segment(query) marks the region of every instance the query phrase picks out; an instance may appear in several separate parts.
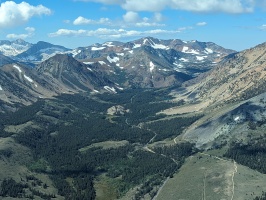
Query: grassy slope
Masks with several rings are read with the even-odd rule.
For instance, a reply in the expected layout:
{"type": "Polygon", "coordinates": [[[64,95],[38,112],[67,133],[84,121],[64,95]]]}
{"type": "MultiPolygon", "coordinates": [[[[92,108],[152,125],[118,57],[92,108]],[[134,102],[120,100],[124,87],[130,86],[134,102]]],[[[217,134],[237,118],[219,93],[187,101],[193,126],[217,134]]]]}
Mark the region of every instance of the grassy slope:
{"type": "Polygon", "coordinates": [[[245,200],[252,199],[256,196],[261,194],[261,192],[266,190],[266,175],[237,164],[237,172],[235,171],[235,167],[233,162],[229,160],[220,160],[214,156],[202,155],[200,153],[187,159],[186,163],[181,168],[164,186],[156,199],[157,200],[162,200],[166,199],[171,200],[185,199],[189,200],[208,199],[216,200],[223,199],[232,199],[232,195],[234,200],[245,200]],[[232,176],[234,172],[233,182],[232,181],[232,176]],[[232,189],[234,184],[234,194],[232,189]]]}

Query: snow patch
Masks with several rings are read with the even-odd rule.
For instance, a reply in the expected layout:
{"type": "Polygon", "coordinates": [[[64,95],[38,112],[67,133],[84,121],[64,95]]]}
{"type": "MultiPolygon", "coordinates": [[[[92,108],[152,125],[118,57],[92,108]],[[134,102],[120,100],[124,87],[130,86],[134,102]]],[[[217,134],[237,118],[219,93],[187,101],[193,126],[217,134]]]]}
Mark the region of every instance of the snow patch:
{"type": "Polygon", "coordinates": [[[172,63],[175,65],[179,68],[184,68],[184,66],[182,64],[178,63],[172,63]]]}
{"type": "Polygon", "coordinates": [[[107,42],[102,45],[110,47],[116,46],[112,44],[114,42],[107,42]]]}
{"type": "Polygon", "coordinates": [[[124,53],[115,53],[119,56],[124,56],[124,53]]]}
{"type": "Polygon", "coordinates": [[[239,121],[240,119],[240,117],[238,116],[234,118],[234,121],[239,121]]]}
{"type": "Polygon", "coordinates": [[[170,47],[160,44],[155,44],[151,46],[156,49],[163,49],[168,50],[169,48],[170,47]]]}
{"type": "Polygon", "coordinates": [[[93,64],[95,62],[82,62],[85,64],[93,64]]]}
{"type": "Polygon", "coordinates": [[[189,48],[190,47],[184,46],[182,50],[182,52],[186,53],[186,52],[189,48]]]}
{"type": "Polygon", "coordinates": [[[103,61],[97,61],[102,65],[107,64],[103,61]]]}
{"type": "Polygon", "coordinates": [[[204,60],[207,56],[196,56],[196,59],[200,61],[204,60]]]}
{"type": "Polygon", "coordinates": [[[208,48],[205,48],[205,53],[208,54],[212,54],[213,52],[213,50],[208,48]]]}
{"type": "Polygon", "coordinates": [[[169,47],[162,44],[157,44],[153,41],[151,39],[147,39],[147,37],[143,42],[144,45],[147,41],[151,46],[152,47],[155,49],[165,49],[165,50],[169,49],[169,47]]]}
{"type": "Polygon", "coordinates": [[[91,68],[87,67],[87,68],[89,71],[93,71],[91,68]]]}
{"type": "Polygon", "coordinates": [[[91,47],[91,50],[94,51],[102,50],[106,48],[107,47],[91,47]]]}
{"type": "Polygon", "coordinates": [[[131,50],[127,52],[129,52],[129,53],[133,54],[133,50],[131,50]]]}
{"type": "Polygon", "coordinates": [[[133,49],[141,47],[141,44],[136,44],[134,43],[133,49]]]}
{"type": "Polygon", "coordinates": [[[116,89],[123,90],[124,90],[124,88],[116,86],[118,88],[116,89]]]}
{"type": "Polygon", "coordinates": [[[76,49],[70,52],[72,55],[74,57],[80,53],[81,53],[81,50],[78,50],[76,49]]]}
{"type": "Polygon", "coordinates": [[[22,71],[19,66],[15,65],[12,66],[17,69],[19,72],[20,73],[22,73],[22,71]]]}
{"type": "Polygon", "coordinates": [[[97,93],[99,93],[99,91],[94,89],[93,91],[97,93]]]}
{"type": "Polygon", "coordinates": [[[104,86],[104,89],[110,92],[117,93],[114,87],[104,86]]]}
{"type": "Polygon", "coordinates": [[[107,60],[111,63],[113,63],[114,61],[114,63],[119,61],[119,57],[116,57],[112,58],[108,56],[107,55],[107,60]]]}
{"type": "Polygon", "coordinates": [[[185,58],[180,58],[179,60],[183,62],[189,62],[189,60],[185,58]]]}
{"type": "Polygon", "coordinates": [[[171,70],[163,68],[164,69],[158,69],[161,71],[166,71],[164,72],[168,71],[172,71],[171,70]]]}
{"type": "Polygon", "coordinates": [[[119,67],[121,65],[118,63],[115,65],[119,67]]]}
{"type": "Polygon", "coordinates": [[[151,44],[149,40],[146,38],[143,40],[143,44],[144,46],[146,42],[149,42],[151,44]]]}
{"type": "Polygon", "coordinates": [[[24,74],[24,78],[28,81],[32,83],[34,81],[32,79],[24,74]]]}
{"type": "Polygon", "coordinates": [[[152,72],[154,70],[155,66],[153,62],[151,60],[149,66],[150,64],[150,72],[152,72]]]}
{"type": "Polygon", "coordinates": [[[183,53],[195,54],[199,54],[199,52],[198,51],[193,49],[189,49],[189,47],[185,46],[184,46],[182,50],[183,53]]]}
{"type": "Polygon", "coordinates": [[[0,84],[0,91],[4,90],[3,89],[0,84]]]}

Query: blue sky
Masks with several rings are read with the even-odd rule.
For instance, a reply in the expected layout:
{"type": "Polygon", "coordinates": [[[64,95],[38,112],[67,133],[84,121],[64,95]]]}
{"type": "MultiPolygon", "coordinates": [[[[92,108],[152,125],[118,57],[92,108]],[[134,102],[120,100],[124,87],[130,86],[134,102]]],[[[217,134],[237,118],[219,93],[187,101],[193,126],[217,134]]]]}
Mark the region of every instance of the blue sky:
{"type": "Polygon", "coordinates": [[[62,45],[69,48],[74,48],[82,46],[88,46],[94,43],[102,43],[106,41],[129,41],[148,36],[156,37],[160,39],[171,39],[194,40],[209,42],[214,42],[224,47],[240,51],[254,46],[261,43],[266,42],[266,0],[44,0],[6,1],[0,0],[0,40],[14,40],[20,38],[32,43],[36,43],[39,41],[46,41],[55,44],[62,45]]]}

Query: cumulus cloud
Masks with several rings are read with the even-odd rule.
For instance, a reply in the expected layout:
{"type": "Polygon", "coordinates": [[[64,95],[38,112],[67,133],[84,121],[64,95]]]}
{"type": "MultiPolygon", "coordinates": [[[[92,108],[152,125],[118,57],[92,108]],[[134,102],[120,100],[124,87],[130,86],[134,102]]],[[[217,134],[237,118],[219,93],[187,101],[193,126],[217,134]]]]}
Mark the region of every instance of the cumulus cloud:
{"type": "Polygon", "coordinates": [[[195,25],[200,26],[206,26],[208,24],[205,22],[199,22],[195,25]]]}
{"type": "Polygon", "coordinates": [[[157,29],[142,31],[136,30],[116,29],[98,28],[100,29],[92,30],[84,30],[82,29],[78,30],[60,29],[57,31],[48,35],[50,37],[58,37],[62,36],[75,37],[96,37],[106,39],[115,39],[132,37],[148,35],[168,34],[174,34],[179,33],[187,29],[188,28],[182,28],[175,30],[169,30],[157,29]]]}
{"type": "Polygon", "coordinates": [[[110,18],[101,18],[98,20],[94,20],[85,18],[81,16],[77,17],[73,22],[74,25],[87,25],[98,24],[105,25],[113,27],[123,27],[121,28],[130,27],[157,27],[164,26],[166,25],[156,22],[160,20],[161,20],[162,16],[161,15],[157,15],[154,17],[155,19],[144,17],[145,18],[140,18],[139,13],[130,11],[123,15],[123,19],[114,21],[109,19],[110,18]]]}
{"type": "Polygon", "coordinates": [[[110,19],[108,18],[101,18],[98,20],[94,20],[85,18],[81,16],[80,16],[74,20],[73,23],[75,25],[81,25],[96,24],[106,24],[106,25],[110,23],[110,19]]]}
{"type": "Polygon", "coordinates": [[[26,27],[25,29],[27,33],[19,34],[15,34],[11,33],[13,34],[8,34],[6,37],[9,39],[25,39],[29,38],[33,36],[35,32],[35,28],[31,27],[26,27]]]}
{"type": "Polygon", "coordinates": [[[163,21],[162,20],[163,16],[159,13],[155,13],[154,17],[153,18],[149,18],[145,17],[144,18],[140,18],[139,14],[137,12],[129,11],[123,16],[124,23],[123,21],[122,26],[125,27],[133,26],[140,27],[153,27],[166,26],[163,24],[157,22],[163,21]]]}
{"type": "Polygon", "coordinates": [[[191,1],[185,0],[129,0],[80,0],[78,1],[95,2],[106,4],[115,4],[119,5],[124,9],[128,11],[150,11],[154,12],[163,10],[167,8],[197,12],[222,12],[235,14],[239,13],[252,12],[255,6],[262,3],[258,3],[262,1],[265,3],[265,0],[189,0],[191,1]]]}
{"type": "Polygon", "coordinates": [[[26,2],[22,2],[18,4],[13,1],[6,1],[6,2],[0,4],[0,28],[7,28],[16,26],[27,22],[28,20],[34,16],[49,15],[51,14],[51,9],[47,8],[42,5],[34,6],[31,5],[26,2]]]}
{"type": "Polygon", "coordinates": [[[123,14],[123,18],[125,22],[132,23],[137,22],[140,18],[137,12],[129,11],[124,15],[123,14]]]}

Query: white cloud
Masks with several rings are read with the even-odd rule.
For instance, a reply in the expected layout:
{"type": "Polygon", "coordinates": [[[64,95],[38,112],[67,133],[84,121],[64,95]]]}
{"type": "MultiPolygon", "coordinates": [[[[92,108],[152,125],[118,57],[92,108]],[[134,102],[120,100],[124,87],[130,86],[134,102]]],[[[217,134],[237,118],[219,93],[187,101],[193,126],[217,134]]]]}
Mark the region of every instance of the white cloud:
{"type": "Polygon", "coordinates": [[[140,17],[139,17],[138,13],[132,11],[128,11],[124,16],[123,14],[123,18],[125,22],[129,23],[133,23],[138,21],[140,17]]]}
{"type": "Polygon", "coordinates": [[[145,17],[141,19],[138,13],[137,12],[129,11],[123,16],[124,23],[123,21],[121,24],[121,26],[124,27],[134,26],[139,27],[154,27],[165,26],[165,24],[156,23],[159,22],[162,20],[162,15],[159,13],[155,13],[154,17],[152,19],[145,17]]]}
{"type": "MultiPolygon", "coordinates": [[[[124,9],[128,11],[151,11],[155,12],[157,11],[161,11],[167,8],[190,11],[195,12],[221,12],[237,14],[238,13],[253,12],[255,4],[259,5],[262,0],[155,0],[99,0],[78,0],[80,1],[93,2],[97,2],[105,4],[115,4],[119,5],[124,9]]],[[[262,1],[265,2],[265,0],[262,1]]]]}
{"type": "MultiPolygon", "coordinates": [[[[123,14],[123,19],[119,20],[113,21],[108,18],[101,18],[98,20],[94,20],[85,18],[81,16],[77,17],[73,22],[74,25],[83,25],[100,24],[115,27],[124,27],[122,28],[129,27],[158,27],[165,26],[164,24],[158,23],[157,22],[159,19],[156,20],[145,17],[144,18],[140,18],[137,12],[128,11],[124,16],[123,14]]],[[[159,16],[158,14],[157,18],[161,18],[163,16],[159,16]]]]}
{"type": "Polygon", "coordinates": [[[8,34],[6,37],[9,39],[24,39],[29,38],[33,36],[35,32],[35,28],[31,27],[27,27],[24,29],[28,32],[27,33],[21,34],[15,34],[11,33],[13,34],[8,34]]]}
{"type": "Polygon", "coordinates": [[[58,37],[62,36],[75,37],[96,37],[104,39],[115,39],[140,36],[148,35],[169,34],[174,34],[179,33],[185,30],[190,29],[188,28],[181,28],[177,30],[169,30],[157,29],[144,31],[134,30],[116,29],[98,28],[100,29],[92,30],[78,30],[60,29],[57,31],[48,35],[50,37],[58,37]]]}
{"type": "Polygon", "coordinates": [[[110,19],[108,18],[101,18],[98,20],[94,20],[85,18],[81,16],[80,16],[74,20],[73,23],[75,25],[81,25],[96,24],[106,24],[106,25],[110,24],[110,19]]]}
{"type": "Polygon", "coordinates": [[[94,2],[106,4],[120,4],[124,2],[124,0],[73,0],[76,1],[90,2],[94,2]]]}
{"type": "Polygon", "coordinates": [[[154,15],[154,17],[155,21],[159,22],[163,20],[163,17],[161,13],[156,12],[154,15]]]}
{"type": "Polygon", "coordinates": [[[153,22],[151,23],[143,21],[144,22],[138,22],[134,25],[137,27],[153,27],[166,26],[164,24],[160,24],[153,22]]]}
{"type": "Polygon", "coordinates": [[[261,26],[258,28],[261,30],[266,30],[266,24],[265,24],[261,26]]]}
{"type": "Polygon", "coordinates": [[[93,20],[87,19],[81,16],[78,17],[78,18],[74,20],[73,24],[75,25],[90,24],[94,21],[93,20]]]}
{"type": "Polygon", "coordinates": [[[0,4],[0,28],[7,28],[16,26],[25,23],[31,18],[34,16],[49,15],[51,14],[51,10],[47,8],[42,5],[34,6],[31,5],[26,2],[22,2],[18,4],[17,4],[13,1],[6,1],[6,2],[0,4]]]}
{"type": "Polygon", "coordinates": [[[27,27],[24,29],[28,32],[35,32],[35,28],[33,27],[27,27]]]}
{"type": "Polygon", "coordinates": [[[200,26],[206,26],[208,24],[205,22],[199,22],[195,25],[200,26]]]}

